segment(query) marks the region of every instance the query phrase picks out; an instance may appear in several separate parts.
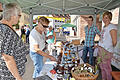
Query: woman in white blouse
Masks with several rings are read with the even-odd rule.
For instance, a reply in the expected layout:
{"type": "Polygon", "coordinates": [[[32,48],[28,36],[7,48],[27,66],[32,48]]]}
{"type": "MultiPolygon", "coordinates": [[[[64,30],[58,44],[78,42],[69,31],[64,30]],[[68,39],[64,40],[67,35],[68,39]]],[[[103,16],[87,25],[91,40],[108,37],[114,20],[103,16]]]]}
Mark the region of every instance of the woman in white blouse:
{"type": "Polygon", "coordinates": [[[104,26],[103,30],[101,32],[101,38],[99,42],[99,48],[98,46],[99,51],[98,56],[99,54],[99,58],[101,58],[100,69],[101,67],[102,76],[102,80],[112,80],[111,73],[112,69],[111,68],[111,59],[113,55],[114,49],[115,45],[116,47],[117,41],[117,26],[116,26],[110,22],[112,19],[112,13],[107,11],[107,13],[106,11],[103,15],[103,21],[105,25],[104,26]]]}

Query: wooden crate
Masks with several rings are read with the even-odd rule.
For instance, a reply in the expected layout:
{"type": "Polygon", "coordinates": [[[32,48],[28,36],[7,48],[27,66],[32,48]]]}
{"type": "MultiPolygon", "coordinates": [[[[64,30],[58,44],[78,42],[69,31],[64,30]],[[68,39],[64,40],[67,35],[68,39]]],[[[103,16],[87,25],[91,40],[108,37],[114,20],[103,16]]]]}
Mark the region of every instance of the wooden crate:
{"type": "Polygon", "coordinates": [[[76,40],[72,40],[72,44],[76,45],[80,45],[80,39],[76,40]]]}

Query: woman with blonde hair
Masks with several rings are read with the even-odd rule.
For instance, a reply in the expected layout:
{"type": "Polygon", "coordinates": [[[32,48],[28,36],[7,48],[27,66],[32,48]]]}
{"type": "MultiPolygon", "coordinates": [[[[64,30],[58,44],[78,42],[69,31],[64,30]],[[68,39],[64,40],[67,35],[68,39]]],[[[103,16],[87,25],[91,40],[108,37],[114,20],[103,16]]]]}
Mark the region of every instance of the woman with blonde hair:
{"type": "Polygon", "coordinates": [[[99,47],[98,45],[99,53],[98,54],[101,61],[100,66],[102,74],[102,80],[112,80],[111,71],[112,71],[111,66],[111,59],[113,55],[114,51],[114,47],[116,46],[117,42],[117,26],[115,26],[115,25],[111,23],[112,17],[112,13],[107,11],[103,14],[103,21],[105,25],[104,26],[101,32],[101,38],[99,42],[99,47]]]}
{"type": "Polygon", "coordinates": [[[0,80],[22,80],[22,75],[24,74],[25,70],[25,64],[27,60],[26,59],[26,53],[29,53],[28,49],[26,47],[18,35],[13,29],[12,25],[15,24],[17,24],[19,19],[20,19],[21,13],[21,9],[17,4],[13,3],[8,3],[8,5],[7,3],[3,9],[3,18],[0,23],[0,63],[1,61],[0,66],[0,80]]]}

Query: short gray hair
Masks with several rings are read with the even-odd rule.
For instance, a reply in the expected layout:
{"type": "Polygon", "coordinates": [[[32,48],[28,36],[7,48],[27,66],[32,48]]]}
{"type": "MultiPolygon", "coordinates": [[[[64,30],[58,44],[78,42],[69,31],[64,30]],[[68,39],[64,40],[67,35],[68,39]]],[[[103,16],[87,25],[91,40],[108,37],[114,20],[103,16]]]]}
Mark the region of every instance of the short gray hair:
{"type": "Polygon", "coordinates": [[[3,11],[3,19],[8,20],[10,20],[11,16],[18,16],[21,12],[21,8],[15,3],[9,3],[5,5],[4,4],[3,11]]]}

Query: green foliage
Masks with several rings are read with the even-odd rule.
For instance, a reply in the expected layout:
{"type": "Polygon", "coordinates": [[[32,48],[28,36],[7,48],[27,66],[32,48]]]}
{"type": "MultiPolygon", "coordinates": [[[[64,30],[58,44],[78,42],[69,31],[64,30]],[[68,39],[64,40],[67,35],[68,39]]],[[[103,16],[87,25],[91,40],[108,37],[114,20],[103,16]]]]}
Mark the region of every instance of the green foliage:
{"type": "Polygon", "coordinates": [[[97,59],[97,64],[99,64],[103,61],[101,60],[108,57],[105,57],[106,53],[107,54],[103,49],[101,55],[101,57],[100,55],[97,59]]]}
{"type": "Polygon", "coordinates": [[[107,54],[103,49],[101,55],[102,56],[97,57],[97,64],[95,66],[95,70],[99,69],[98,68],[98,65],[103,61],[101,60],[108,57],[106,56],[105,58],[106,53],[107,54]]]}
{"type": "Polygon", "coordinates": [[[97,60],[97,64],[100,64],[101,62],[102,61],[100,57],[98,57],[97,60]]]}

